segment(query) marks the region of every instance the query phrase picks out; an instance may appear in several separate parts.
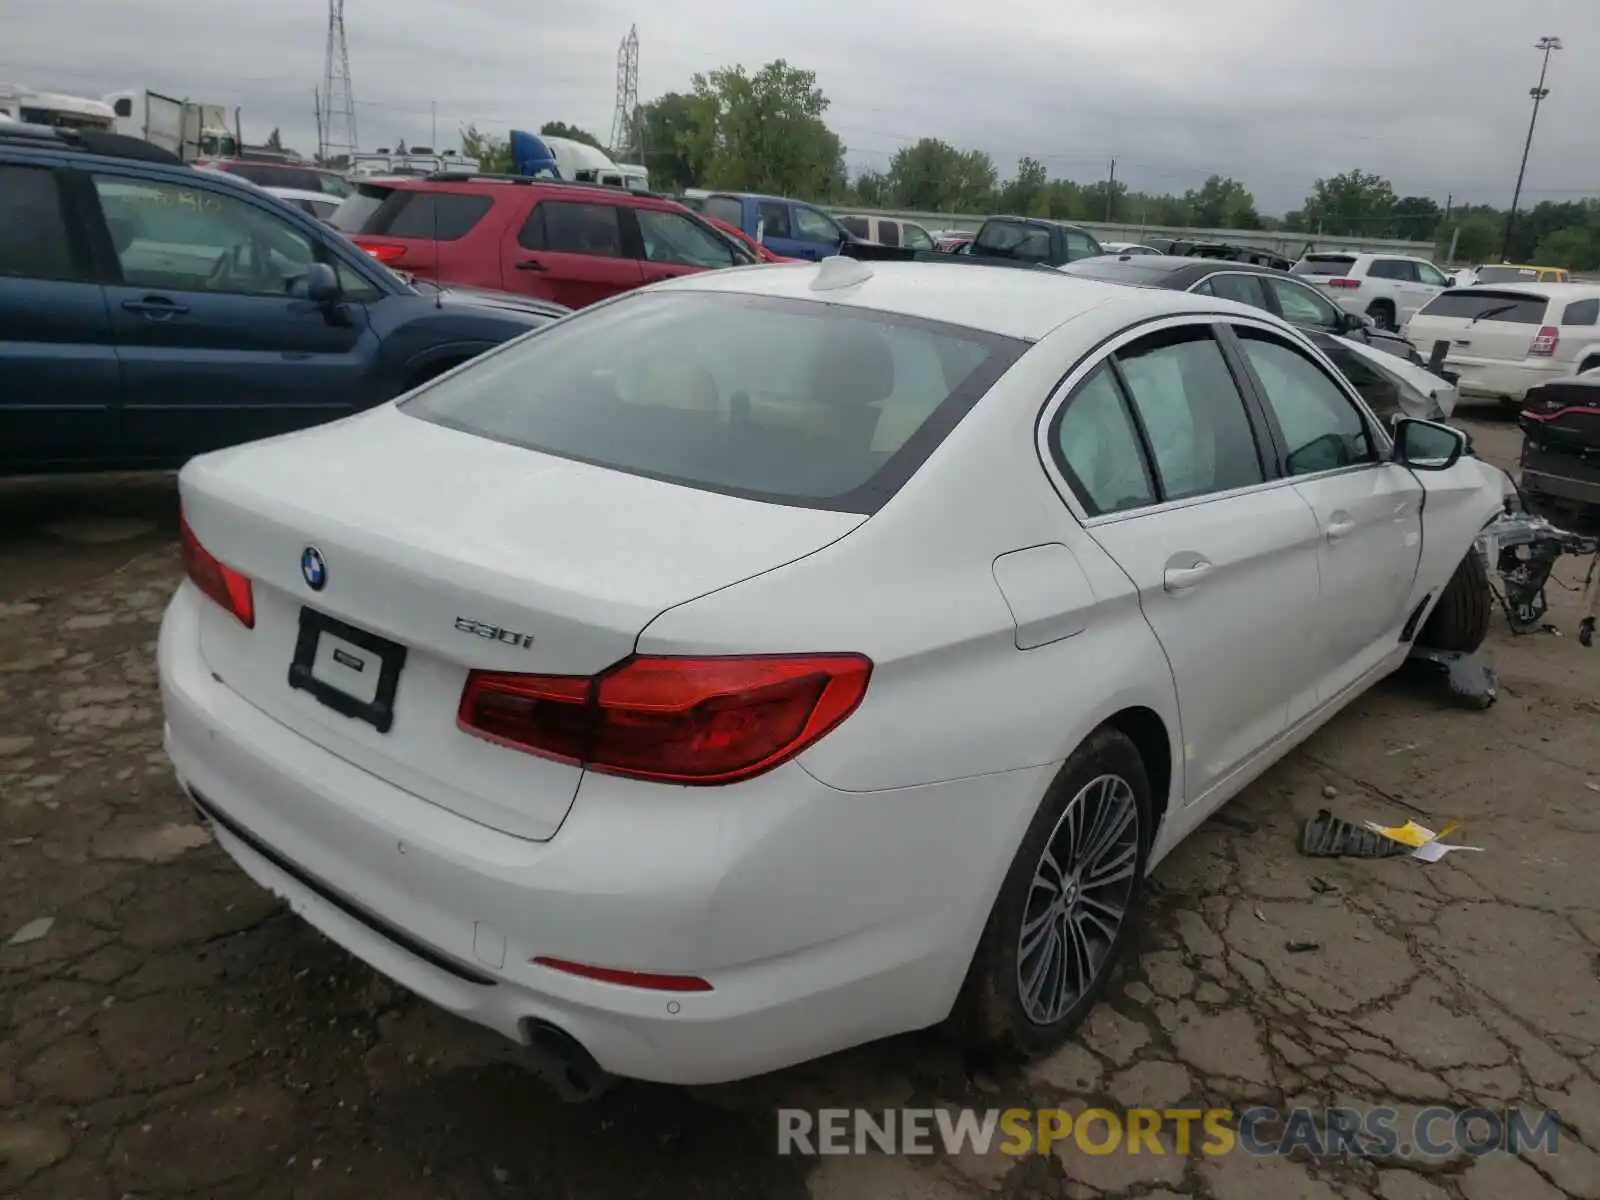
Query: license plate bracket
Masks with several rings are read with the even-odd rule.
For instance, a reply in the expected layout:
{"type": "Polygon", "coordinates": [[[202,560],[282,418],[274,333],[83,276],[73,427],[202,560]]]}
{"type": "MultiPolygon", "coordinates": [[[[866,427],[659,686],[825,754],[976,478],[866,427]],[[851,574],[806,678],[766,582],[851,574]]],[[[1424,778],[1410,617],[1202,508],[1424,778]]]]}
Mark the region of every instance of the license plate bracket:
{"type": "Polygon", "coordinates": [[[345,716],[367,722],[383,734],[392,727],[399,676],[406,659],[406,647],[308,607],[301,607],[295,652],[287,674],[290,688],[307,691],[322,704],[345,716]],[[370,700],[345,690],[317,674],[318,663],[330,661],[346,671],[362,674],[376,669],[377,680],[370,700]],[[325,635],[332,640],[327,657],[320,656],[325,635]],[[339,646],[339,642],[366,652],[367,658],[339,646]]]}

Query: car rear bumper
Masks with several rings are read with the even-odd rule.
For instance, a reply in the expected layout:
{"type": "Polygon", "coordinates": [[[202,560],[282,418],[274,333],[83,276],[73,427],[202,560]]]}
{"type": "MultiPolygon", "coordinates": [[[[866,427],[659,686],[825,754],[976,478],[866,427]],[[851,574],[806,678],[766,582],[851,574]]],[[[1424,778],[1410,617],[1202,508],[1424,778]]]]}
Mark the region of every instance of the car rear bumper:
{"type": "Polygon", "coordinates": [[[1583,504],[1600,505],[1600,461],[1546,449],[1530,449],[1524,453],[1521,475],[1522,486],[1527,491],[1583,504]]]}
{"type": "Polygon", "coordinates": [[[218,841],[250,876],[348,951],[433,1003],[524,1043],[529,1020],[553,1024],[613,1074],[672,1083],[711,1083],[749,1076],[938,1021],[947,1016],[1015,845],[1055,769],[1040,767],[942,784],[857,794],[830,789],[793,763],[733,788],[667,788],[588,774],[562,830],[548,843],[518,839],[448,812],[331,754],[251,705],[203,665],[198,649],[199,593],[185,584],[163,619],[158,656],[168,752],[181,782],[213,821],[218,841]],[[679,993],[599,982],[535,964],[538,955],[624,970],[699,976],[713,990],[679,993]]]}
{"type": "MultiPolygon", "coordinates": [[[[1444,365],[1446,369],[1458,373],[1457,391],[1463,400],[1492,399],[1520,405],[1531,388],[1571,373],[1571,365],[1545,362],[1513,362],[1448,356],[1444,365]]],[[[1418,346],[1419,352],[1425,353],[1427,348],[1418,346]]]]}

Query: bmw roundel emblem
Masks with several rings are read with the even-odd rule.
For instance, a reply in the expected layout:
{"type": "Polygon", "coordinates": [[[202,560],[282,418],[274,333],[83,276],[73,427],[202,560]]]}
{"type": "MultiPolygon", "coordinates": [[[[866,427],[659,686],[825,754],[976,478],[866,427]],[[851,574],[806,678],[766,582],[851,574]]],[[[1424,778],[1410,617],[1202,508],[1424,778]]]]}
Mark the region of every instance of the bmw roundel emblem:
{"type": "Polygon", "coordinates": [[[301,562],[301,569],[304,580],[313,591],[323,590],[327,581],[327,567],[322,554],[315,546],[308,546],[302,551],[301,562]]]}

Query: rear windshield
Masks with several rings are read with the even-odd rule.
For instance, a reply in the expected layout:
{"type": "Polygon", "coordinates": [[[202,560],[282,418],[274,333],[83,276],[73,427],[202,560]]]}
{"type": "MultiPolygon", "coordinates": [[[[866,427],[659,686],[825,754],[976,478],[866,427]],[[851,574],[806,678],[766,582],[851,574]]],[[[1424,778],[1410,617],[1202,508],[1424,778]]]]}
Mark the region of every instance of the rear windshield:
{"type": "Polygon", "coordinates": [[[1538,282],[1540,273],[1537,269],[1527,267],[1499,266],[1484,266],[1477,272],[1478,283],[1501,284],[1523,282],[1538,282]]]}
{"type": "Polygon", "coordinates": [[[1298,275],[1310,275],[1341,276],[1355,263],[1355,255],[1330,255],[1308,255],[1292,268],[1291,273],[1298,275]]]}
{"type": "Polygon", "coordinates": [[[1434,317],[1539,325],[1543,323],[1548,302],[1546,298],[1519,292],[1491,290],[1479,287],[1446,291],[1438,295],[1420,310],[1419,315],[1434,317]]]}
{"type": "Polygon", "coordinates": [[[455,241],[469,233],[492,207],[492,198],[484,195],[431,190],[396,189],[362,183],[354,195],[344,201],[329,222],[345,233],[446,241],[455,241]]]}
{"type": "Polygon", "coordinates": [[[1149,286],[1161,286],[1174,272],[1174,262],[1165,256],[1149,253],[1122,252],[1132,256],[1125,258],[1112,254],[1077,260],[1059,268],[1063,273],[1110,281],[1149,286]]]}
{"type": "Polygon", "coordinates": [[[334,175],[312,169],[272,163],[250,162],[238,162],[225,165],[225,170],[261,187],[274,187],[324,193],[336,197],[342,197],[350,193],[349,185],[334,175]]]}
{"type": "Polygon", "coordinates": [[[979,252],[995,256],[1012,257],[1033,261],[1048,262],[1051,257],[1051,235],[1049,227],[1015,222],[990,220],[981,228],[974,242],[974,248],[979,252]]]}
{"type": "Polygon", "coordinates": [[[575,460],[712,491],[797,506],[871,513],[896,492],[980,397],[1026,348],[1026,343],[965,328],[815,301],[720,293],[637,293],[573,316],[477,360],[470,368],[418,393],[400,406],[409,414],[472,434],[575,460]]]}

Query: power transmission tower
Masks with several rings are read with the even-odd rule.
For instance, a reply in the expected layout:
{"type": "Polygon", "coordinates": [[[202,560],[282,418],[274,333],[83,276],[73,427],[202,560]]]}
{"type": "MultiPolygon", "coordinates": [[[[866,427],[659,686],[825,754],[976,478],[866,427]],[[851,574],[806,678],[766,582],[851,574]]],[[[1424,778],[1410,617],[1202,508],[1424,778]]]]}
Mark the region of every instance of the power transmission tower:
{"type": "Polygon", "coordinates": [[[636,162],[642,161],[642,149],[639,145],[638,102],[639,41],[635,25],[620,44],[617,59],[616,105],[610,141],[613,156],[621,161],[636,162]]]}
{"type": "Polygon", "coordinates": [[[329,13],[318,156],[322,161],[353,155],[358,149],[357,125],[344,22],[344,0],[329,0],[329,13]]]}

